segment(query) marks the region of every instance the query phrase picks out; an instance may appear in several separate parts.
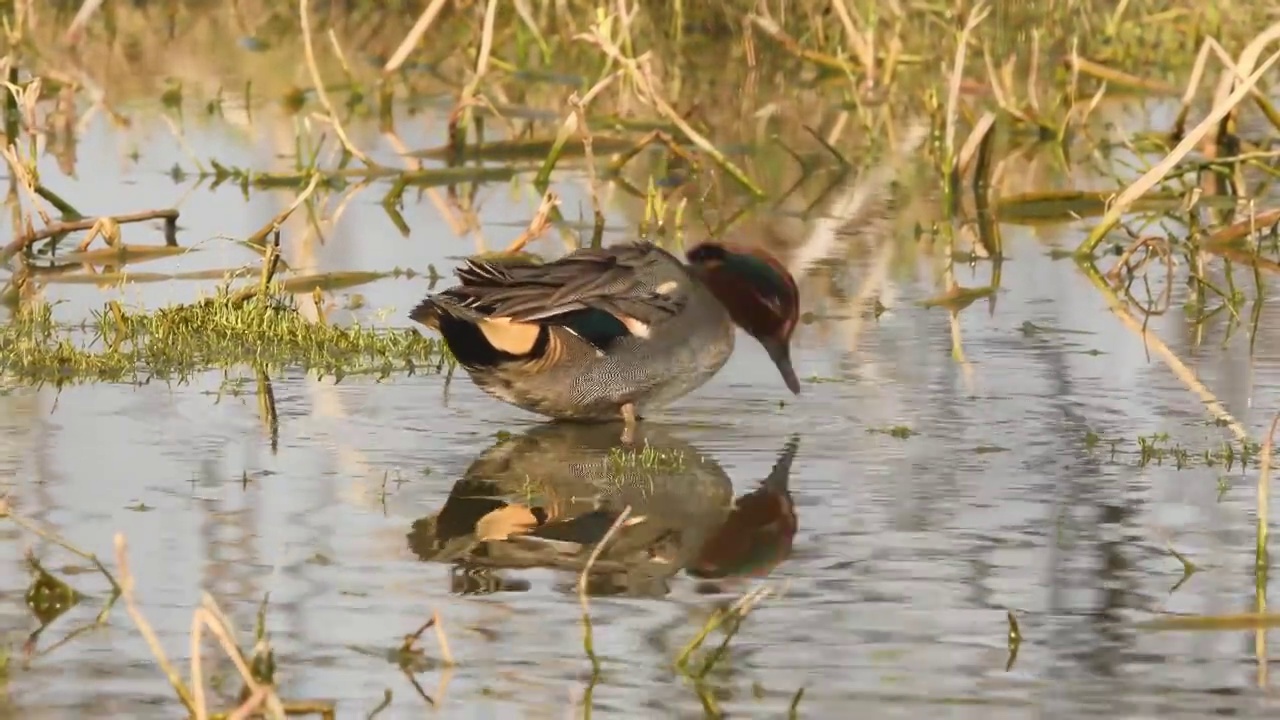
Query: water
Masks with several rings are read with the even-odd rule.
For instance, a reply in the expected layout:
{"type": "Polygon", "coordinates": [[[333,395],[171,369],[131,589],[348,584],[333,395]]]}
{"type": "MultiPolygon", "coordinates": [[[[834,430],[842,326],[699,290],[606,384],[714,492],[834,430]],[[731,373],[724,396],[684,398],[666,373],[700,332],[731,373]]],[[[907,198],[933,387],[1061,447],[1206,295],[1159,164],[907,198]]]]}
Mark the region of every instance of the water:
{"type": "MultiPolygon", "coordinates": [[[[270,593],[268,621],[285,697],[334,699],[339,717],[362,716],[394,693],[381,717],[418,717],[428,706],[387,654],[436,611],[443,620],[457,668],[429,667],[412,676],[441,711],[466,718],[577,716],[589,686],[595,717],[692,717],[704,714],[696,688],[672,672],[671,663],[714,607],[766,582],[776,591],[752,612],[704,691],[735,716],[781,717],[801,686],[800,716],[1068,718],[1099,710],[1117,717],[1261,717],[1277,708],[1260,675],[1253,631],[1183,632],[1142,630],[1136,625],[1163,613],[1230,614],[1254,609],[1254,469],[1139,463],[1136,437],[1163,433],[1195,455],[1228,439],[1189,390],[1119,322],[1085,276],[1048,249],[1075,245],[1082,227],[1002,228],[1008,256],[994,310],[982,299],[958,316],[967,364],[952,359],[949,314],[917,303],[939,293],[937,260],[908,249],[893,258],[881,297],[889,312],[854,329],[848,320],[801,326],[794,358],[805,392],[792,398],[761,349],[743,336],[729,365],[703,389],[647,421],[655,443],[696,464],[658,473],[648,492],[623,497],[649,525],[678,535],[663,570],[649,557],[649,574],[590,602],[601,677],[592,685],[571,569],[495,570],[483,594],[415,547],[460,481],[490,480],[509,493],[521,474],[574,507],[584,466],[607,462],[609,442],[555,428],[483,395],[460,375],[321,381],[290,371],[272,379],[279,421],[278,450],[272,452],[252,388],[209,372],[190,383],[11,389],[0,396],[0,478],[15,510],[107,559],[115,532],[127,535],[140,604],[168,654],[186,670],[192,611],[208,591],[247,634],[264,593],[270,593]],[[763,579],[698,580],[678,570],[723,519],[727,500],[756,490],[795,441],[787,485],[798,523],[789,555],[763,579]],[[1008,670],[1007,610],[1016,613],[1024,639],[1008,670]],[[1170,545],[1201,568],[1187,581],[1170,545]]],[[[31,717],[173,717],[173,695],[121,606],[106,626],[53,645],[94,618],[107,588],[93,573],[63,574],[90,597],[43,632],[27,665],[20,648],[37,624],[24,605],[29,547],[56,573],[87,564],[3,523],[0,631],[13,653],[4,711],[31,717]]],[[[179,206],[182,244],[199,251],[137,267],[165,273],[257,265],[256,256],[218,236],[245,237],[290,203],[293,193],[198,188],[167,173],[187,157],[162,123],[145,120],[126,134],[91,120],[77,146],[79,176],[61,177],[51,157],[40,170],[87,213],[179,206]]],[[[403,237],[378,204],[384,190],[377,185],[353,198],[319,241],[298,216],[284,227],[284,255],[300,272],[450,268],[477,244],[454,233],[429,198],[405,195],[403,237]]],[[[1280,404],[1280,354],[1273,312],[1264,312],[1252,356],[1247,335],[1211,320],[1199,342],[1181,311],[1181,285],[1171,310],[1150,326],[1257,439],[1280,404]]],[[[293,132],[288,120],[267,115],[246,126],[188,123],[185,143],[224,163],[288,171],[293,132]]],[[[61,320],[79,320],[111,298],[146,307],[189,301],[214,284],[189,280],[104,286],[54,281],[43,290],[61,320]]],[[[430,283],[419,277],[382,280],[333,294],[329,320],[401,327],[430,283]]],[[[485,248],[500,248],[521,232],[538,195],[518,182],[483,186],[476,197],[485,248]]],[[[555,184],[568,217],[591,212],[585,177],[567,173],[555,184]]],[[[402,122],[405,143],[414,149],[443,143],[443,121],[402,122]]],[[[607,206],[611,240],[638,220],[634,202],[607,206]]],[[[356,126],[353,141],[387,159],[391,152],[370,128],[356,126]]],[[[1097,170],[1075,169],[1068,180],[1074,187],[1110,187],[1097,170]]],[[[850,262],[849,276],[859,280],[875,272],[871,256],[850,262]]],[[[965,286],[986,283],[986,265],[956,272],[965,286]]],[[[159,242],[159,231],[125,227],[128,242],[159,242]]],[[[530,248],[554,255],[562,250],[553,234],[530,248]]],[[[430,657],[438,654],[431,631],[420,642],[430,657]]],[[[228,664],[210,659],[219,675],[233,677],[228,664]]]]}

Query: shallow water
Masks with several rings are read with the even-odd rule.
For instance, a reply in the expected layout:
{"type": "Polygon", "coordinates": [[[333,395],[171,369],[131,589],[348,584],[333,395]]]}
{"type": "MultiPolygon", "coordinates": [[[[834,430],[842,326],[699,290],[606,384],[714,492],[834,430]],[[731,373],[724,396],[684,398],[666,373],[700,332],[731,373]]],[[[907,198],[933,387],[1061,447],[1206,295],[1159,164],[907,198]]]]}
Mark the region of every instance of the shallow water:
{"type": "MultiPolygon", "coordinates": [[[[805,391],[793,399],[760,348],[743,336],[731,363],[703,389],[648,420],[655,434],[711,469],[646,495],[650,520],[707,531],[699,519],[670,519],[703,492],[719,504],[757,489],[793,437],[798,440],[788,483],[798,522],[791,553],[763,579],[701,582],[676,568],[640,590],[591,600],[594,646],[603,666],[591,699],[596,717],[695,717],[704,712],[696,691],[669,667],[712,607],[764,582],[778,591],[754,610],[708,684],[725,712],[755,717],[782,717],[800,687],[800,716],[1074,717],[1099,710],[1120,717],[1263,716],[1277,705],[1260,681],[1253,631],[1184,632],[1141,630],[1136,625],[1161,613],[1230,614],[1254,609],[1254,470],[1139,463],[1136,438],[1164,432],[1195,455],[1228,439],[1192,393],[1115,318],[1084,275],[1048,251],[1078,242],[1078,229],[1005,227],[1005,274],[993,309],[982,299],[959,315],[967,366],[952,359],[948,314],[916,303],[937,293],[937,264],[913,253],[897,259],[882,298],[890,310],[855,333],[844,324],[801,327],[794,357],[805,391]],[[1009,670],[1006,610],[1016,613],[1024,640],[1009,670]],[[1183,584],[1170,544],[1201,568],[1183,584]]],[[[459,666],[427,669],[415,678],[449,716],[475,718],[577,716],[589,678],[572,570],[502,570],[498,593],[453,593],[449,565],[421,560],[409,537],[416,523],[440,512],[458,480],[489,472],[472,465],[499,446],[535,433],[504,471],[536,475],[544,487],[567,481],[571,454],[533,458],[536,448],[575,437],[483,395],[463,377],[427,375],[334,383],[289,372],[272,379],[280,427],[276,453],[260,422],[252,381],[235,393],[218,372],[186,384],[86,385],[57,390],[18,388],[0,394],[0,477],[16,510],[106,558],[116,531],[127,534],[138,595],[168,654],[186,666],[192,611],[207,590],[246,632],[264,592],[285,697],[336,699],[340,718],[369,713],[391,688],[394,701],[379,717],[417,717],[426,705],[386,653],[438,610],[459,666]]],[[[291,201],[293,193],[197,189],[166,174],[184,156],[162,125],[142,123],[127,139],[95,120],[78,144],[79,179],[58,178],[58,189],[88,213],[179,205],[182,243],[199,251],[138,267],[166,273],[257,264],[256,256],[215,236],[245,237],[291,201]],[[137,162],[120,159],[134,144],[145,149],[137,162]]],[[[121,607],[111,622],[10,671],[6,709],[29,717],[173,717],[173,695],[121,607]]],[[[376,188],[355,198],[320,244],[292,220],[284,233],[285,258],[302,271],[448,269],[476,245],[453,234],[430,201],[405,195],[406,238],[387,220],[376,188]]],[[[1198,346],[1175,296],[1174,309],[1150,324],[1257,439],[1280,404],[1280,352],[1273,313],[1264,312],[1253,355],[1244,331],[1224,343],[1222,322],[1212,322],[1198,346]]],[[[85,563],[1,524],[0,629],[15,653],[37,624],[24,605],[28,546],[54,571],[85,563]]],[[[113,297],[147,307],[191,300],[211,282],[171,281],[110,287],[52,282],[44,291],[61,319],[78,320],[113,297]]],[[[192,125],[185,140],[207,157],[267,170],[293,137],[285,123],[259,120],[249,129],[192,125]]],[[[329,319],[409,327],[405,314],[429,287],[421,278],[386,279],[339,293],[329,319]]],[[[486,247],[499,248],[519,233],[538,201],[526,184],[485,185],[478,196],[486,247]]],[[[95,575],[67,576],[91,597],[44,632],[37,653],[94,617],[106,588],[95,575]]],[[[566,175],[556,184],[567,217],[590,213],[584,178],[566,175]]],[[[415,123],[404,139],[415,149],[442,143],[442,123],[415,123]]],[[[636,222],[613,204],[610,239],[636,222]]],[[[961,284],[985,284],[986,266],[957,271],[961,284]]],[[[125,228],[129,242],[159,242],[159,231],[125,228]]],[[[1088,170],[1071,177],[1077,187],[1109,186],[1088,170]]],[[[532,249],[557,253],[559,240],[547,236],[532,249]]],[[[869,274],[870,259],[849,267],[854,278],[869,274]]],[[[363,148],[380,142],[368,131],[353,138],[363,148]]]]}

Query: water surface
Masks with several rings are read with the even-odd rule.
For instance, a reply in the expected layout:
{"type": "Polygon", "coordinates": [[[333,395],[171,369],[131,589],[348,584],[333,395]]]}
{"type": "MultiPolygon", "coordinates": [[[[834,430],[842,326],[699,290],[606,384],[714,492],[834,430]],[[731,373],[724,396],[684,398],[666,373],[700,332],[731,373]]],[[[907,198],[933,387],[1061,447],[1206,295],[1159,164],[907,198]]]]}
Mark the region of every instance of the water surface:
{"type": "MultiPolygon", "coordinates": [[[[590,605],[602,675],[592,691],[595,717],[695,717],[704,712],[696,691],[672,672],[671,662],[714,606],[764,582],[777,591],[751,614],[709,684],[724,711],[746,717],[782,717],[801,686],[800,716],[1068,718],[1101,711],[1116,717],[1261,717],[1277,708],[1259,678],[1254,632],[1155,632],[1135,626],[1162,613],[1230,614],[1254,608],[1254,469],[1140,463],[1136,438],[1162,433],[1195,455],[1231,439],[1196,398],[1113,314],[1085,276],[1049,250],[1078,243],[1081,225],[1038,229],[1006,225],[1004,276],[993,307],[982,299],[958,316],[967,364],[953,360],[949,313],[917,304],[939,292],[940,263],[907,243],[894,259],[881,296],[889,311],[852,331],[848,320],[801,326],[794,358],[805,392],[791,397],[761,348],[742,335],[730,364],[701,390],[649,419],[656,429],[717,468],[706,485],[741,497],[765,479],[791,437],[799,439],[788,483],[798,522],[791,555],[764,578],[700,581],[677,571],[654,591],[598,597],[590,605]],[[1018,616],[1024,640],[1010,669],[1006,636],[1009,609],[1018,616]],[[1201,567],[1187,582],[1170,545],[1201,567]]],[[[289,370],[272,379],[280,426],[276,452],[260,421],[250,369],[203,373],[190,382],[7,389],[0,396],[0,479],[15,509],[106,558],[115,532],[127,534],[139,598],[166,651],[185,666],[192,611],[207,591],[248,631],[262,595],[270,593],[269,625],[286,697],[333,699],[340,717],[368,714],[391,688],[394,701],[379,717],[416,717],[427,705],[384,653],[439,611],[459,666],[421,672],[416,681],[449,716],[475,718],[576,716],[590,680],[572,571],[541,568],[496,571],[508,588],[486,593],[453,593],[449,564],[422,561],[408,538],[416,522],[439,513],[455,484],[494,445],[540,428],[542,421],[486,397],[459,374],[320,380],[289,370]]],[[[140,122],[125,136],[100,119],[90,122],[78,143],[78,177],[61,177],[52,157],[40,169],[87,213],[178,206],[182,244],[199,250],[138,268],[168,273],[256,265],[258,256],[220,237],[246,237],[292,201],[293,191],[210,190],[169,174],[187,158],[163,124],[140,122]]],[[[111,623],[10,671],[8,710],[35,717],[173,717],[173,696],[127,616],[118,608],[111,623]]],[[[319,239],[296,217],[283,232],[285,258],[304,272],[450,269],[478,243],[455,235],[428,197],[409,191],[402,211],[410,232],[402,237],[379,204],[385,186],[358,194],[319,239]]],[[[1252,354],[1247,334],[1211,321],[1199,342],[1181,308],[1181,284],[1170,311],[1149,324],[1257,439],[1280,404],[1280,354],[1273,313],[1264,311],[1252,354]]],[[[289,170],[287,120],[260,117],[249,128],[192,123],[184,127],[186,144],[229,165],[289,170]]],[[[80,320],[112,298],[145,308],[190,301],[215,283],[180,280],[109,287],[53,282],[42,291],[62,320],[80,320]]],[[[0,629],[15,653],[37,624],[23,603],[28,547],[56,571],[84,563],[5,524],[0,629]]],[[[406,314],[430,286],[422,277],[391,278],[331,294],[330,321],[410,327],[406,314]]],[[[475,199],[485,248],[501,248],[521,231],[538,202],[526,178],[481,187],[475,199]]],[[[37,652],[93,618],[106,588],[93,574],[76,573],[68,581],[94,596],[44,631],[37,652]]],[[[567,217],[591,213],[585,176],[568,172],[554,183],[567,217]]],[[[443,143],[443,120],[402,122],[405,144],[417,148],[443,143]]],[[[606,242],[626,235],[637,223],[634,204],[609,203],[606,242]]],[[[1111,187],[1096,170],[1077,168],[1063,181],[1078,187],[1111,187]]],[[[962,285],[985,285],[990,266],[956,269],[962,285]]],[[[157,228],[127,227],[128,242],[160,242],[157,228]]],[[[392,157],[373,131],[357,130],[352,140],[392,157]]],[[[875,271],[869,255],[846,268],[853,283],[875,271]]],[[[564,250],[554,233],[530,247],[550,256],[564,250]]]]}

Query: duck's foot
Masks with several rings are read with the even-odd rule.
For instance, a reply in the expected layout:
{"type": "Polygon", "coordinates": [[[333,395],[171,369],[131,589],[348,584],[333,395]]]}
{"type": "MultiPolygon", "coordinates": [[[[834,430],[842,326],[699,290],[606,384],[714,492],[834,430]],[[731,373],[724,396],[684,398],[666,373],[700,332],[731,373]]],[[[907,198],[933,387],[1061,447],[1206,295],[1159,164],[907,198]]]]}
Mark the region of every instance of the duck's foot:
{"type": "Polygon", "coordinates": [[[624,423],[624,428],[621,437],[621,442],[626,445],[630,445],[634,443],[636,434],[638,418],[635,405],[631,403],[627,403],[622,406],[621,413],[624,423]]]}

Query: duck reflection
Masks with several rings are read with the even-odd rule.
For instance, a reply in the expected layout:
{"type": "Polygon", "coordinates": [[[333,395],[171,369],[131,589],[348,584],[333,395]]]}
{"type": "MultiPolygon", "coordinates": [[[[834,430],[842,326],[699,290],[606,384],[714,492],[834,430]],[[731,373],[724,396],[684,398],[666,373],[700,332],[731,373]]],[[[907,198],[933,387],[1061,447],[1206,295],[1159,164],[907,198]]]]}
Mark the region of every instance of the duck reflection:
{"type": "Polygon", "coordinates": [[[415,521],[408,535],[409,547],[420,559],[452,565],[452,591],[463,594],[529,590],[529,581],[502,576],[500,569],[547,568],[569,571],[560,588],[572,592],[593,551],[629,506],[630,511],[592,565],[586,589],[592,595],[665,596],[671,579],[681,571],[707,582],[765,575],[789,556],[798,522],[789,489],[790,469],[799,444],[798,435],[789,438],[766,480],[736,500],[730,478],[716,461],[654,424],[639,427],[634,445],[624,445],[612,424],[548,423],[519,436],[503,437],[470,465],[438,513],[415,521]]]}

